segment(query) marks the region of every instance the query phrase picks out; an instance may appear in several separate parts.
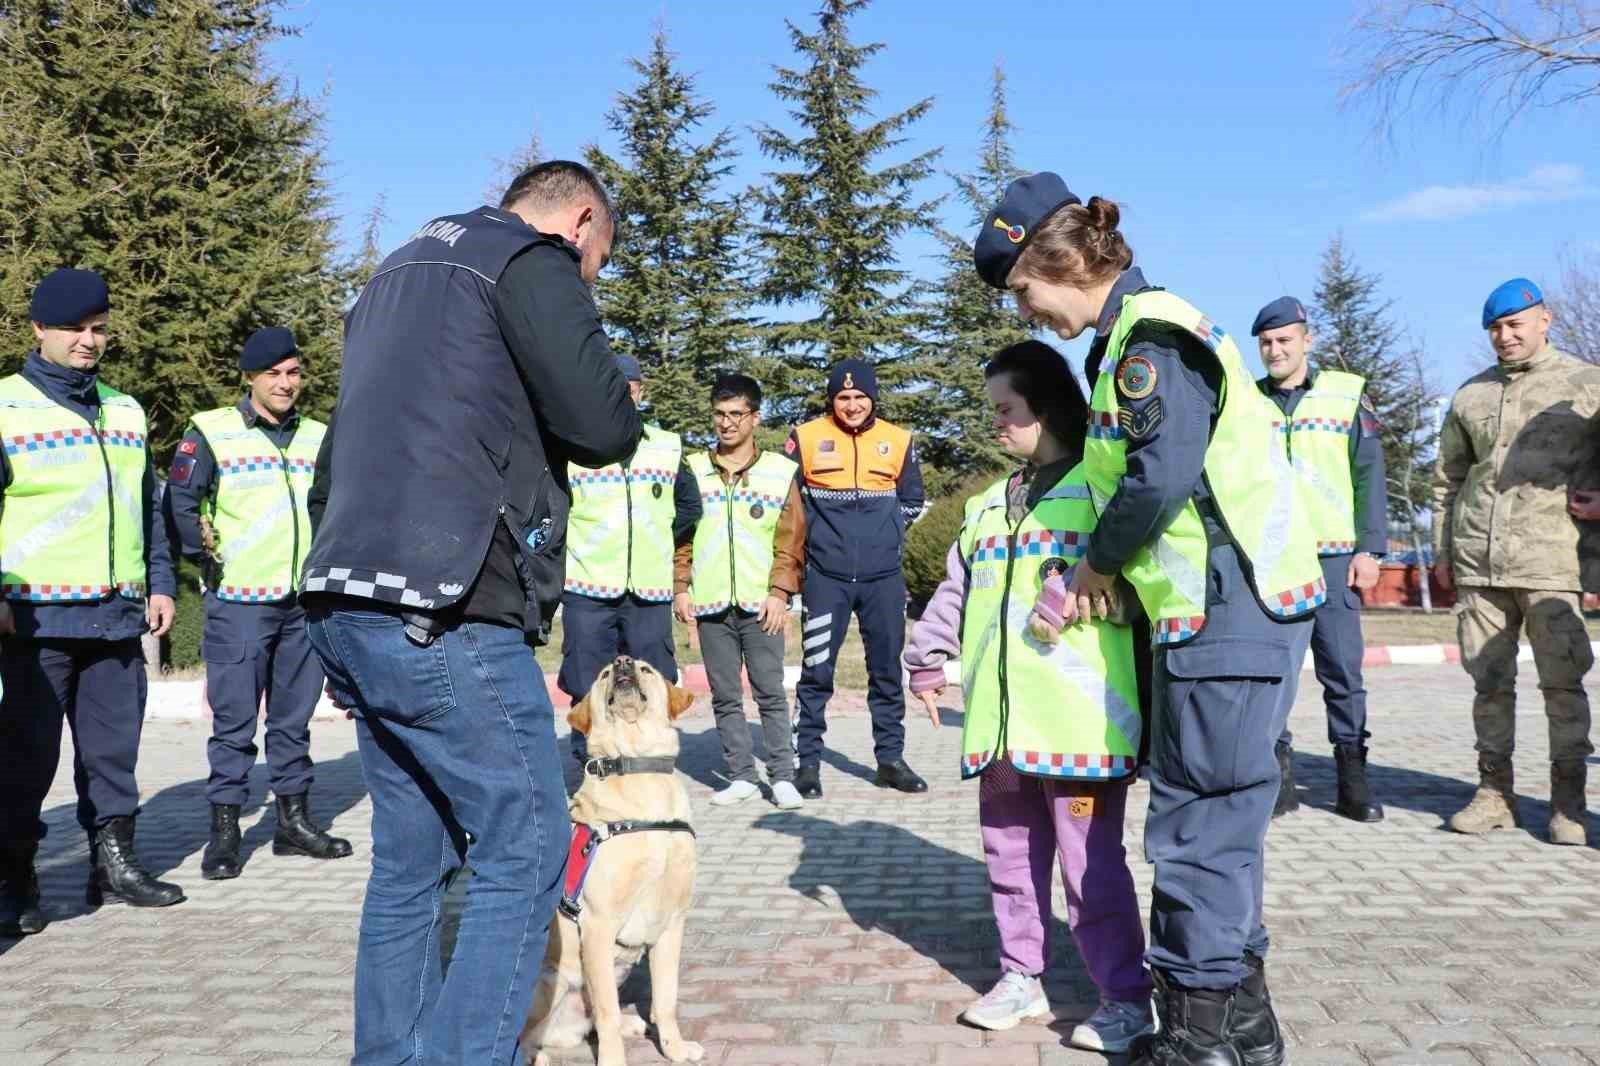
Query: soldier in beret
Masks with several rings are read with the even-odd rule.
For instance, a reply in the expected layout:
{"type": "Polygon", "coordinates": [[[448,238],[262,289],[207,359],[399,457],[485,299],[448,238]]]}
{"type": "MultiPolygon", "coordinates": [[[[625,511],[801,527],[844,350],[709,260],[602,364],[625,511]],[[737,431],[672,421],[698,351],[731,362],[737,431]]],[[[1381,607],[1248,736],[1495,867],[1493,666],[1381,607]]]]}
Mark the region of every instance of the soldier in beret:
{"type": "Polygon", "coordinates": [[[324,673],[307,636],[305,614],[297,601],[301,567],[312,537],[307,500],[326,427],[295,408],[304,385],[301,358],[291,330],[267,326],[250,335],[238,360],[247,388],[237,404],[195,414],[173,458],[165,503],[185,556],[200,562],[204,573],[205,622],[202,647],[213,730],[207,746],[211,834],[201,864],[205,879],[229,879],[241,873],[239,815],[249,793],[248,774],[257,757],[255,737],[263,693],[266,698],[265,742],[277,817],[273,852],[329,859],[351,855],[349,841],[329,836],[311,819],[308,806],[312,774],[309,721],[321,695],[324,673]]]}
{"type": "Polygon", "coordinates": [[[137,401],[103,383],[97,374],[107,346],[110,300],[107,284],[93,271],[64,269],[46,276],[33,293],[29,314],[38,344],[19,372],[0,380],[0,617],[0,680],[0,933],[31,934],[45,928],[33,858],[46,829],[39,817],[58,765],[63,718],[73,733],[78,822],[90,840],[91,865],[86,896],[91,907],[109,896],[139,907],[169,906],[186,898],[180,886],[154,879],[135,854],[134,833],[140,798],[135,774],[147,689],[140,634],[163,635],[173,623],[175,583],[148,452],[146,414],[137,401]]]}
{"type": "MultiPolygon", "coordinates": [[[[1375,586],[1387,540],[1385,469],[1378,423],[1363,377],[1325,366],[1313,370],[1309,362],[1313,341],[1303,303],[1288,295],[1265,305],[1251,325],[1267,375],[1256,383],[1287,420],[1289,456],[1304,482],[1329,600],[1314,615],[1310,638],[1316,677],[1323,687],[1329,741],[1333,746],[1337,776],[1336,813],[1361,823],[1382,820],[1383,808],[1372,799],[1366,772],[1366,693],[1362,678],[1364,642],[1361,626],[1361,591],[1375,586]]],[[[1286,727],[1275,748],[1282,776],[1274,818],[1299,807],[1293,779],[1292,735],[1286,727]]]]}
{"type": "Polygon", "coordinates": [[[1583,679],[1594,660],[1581,609],[1580,528],[1567,509],[1600,481],[1600,370],[1554,348],[1547,339],[1552,319],[1537,284],[1517,277],[1493,289],[1484,306],[1481,322],[1497,355],[1496,365],[1470,378],[1455,394],[1441,432],[1433,486],[1435,576],[1444,587],[1458,589],[1457,616],[1462,665],[1475,682],[1474,719],[1480,784],[1471,802],[1448,820],[1453,831],[1476,834],[1522,825],[1514,790],[1515,682],[1519,632],[1531,645],[1548,722],[1552,800],[1547,834],[1553,844],[1585,845],[1585,792],[1591,716],[1583,679]]]}
{"type": "MultiPolygon", "coordinates": [[[[1272,748],[1290,712],[1295,650],[1325,592],[1314,540],[1273,408],[1255,387],[1230,336],[1195,306],[1147,282],[1120,230],[1118,205],[1097,196],[1084,203],[1052,172],[1017,179],[985,219],[973,246],[977,271],[989,285],[1014,293],[1022,317],[1069,340],[1094,329],[1086,370],[1092,390],[1084,466],[1098,524],[1074,557],[1063,621],[1108,616],[1119,573],[1134,587],[1155,635],[1146,852],[1155,865],[1149,956],[1161,1017],[1160,1031],[1133,1044],[1132,1061],[1140,1066],[1228,1066],[1283,1063],[1285,1049],[1264,976],[1267,931],[1262,923],[1263,846],[1281,776],[1272,748]]],[[[1043,772],[1092,775],[1095,767],[1061,766],[1043,772]]]]}

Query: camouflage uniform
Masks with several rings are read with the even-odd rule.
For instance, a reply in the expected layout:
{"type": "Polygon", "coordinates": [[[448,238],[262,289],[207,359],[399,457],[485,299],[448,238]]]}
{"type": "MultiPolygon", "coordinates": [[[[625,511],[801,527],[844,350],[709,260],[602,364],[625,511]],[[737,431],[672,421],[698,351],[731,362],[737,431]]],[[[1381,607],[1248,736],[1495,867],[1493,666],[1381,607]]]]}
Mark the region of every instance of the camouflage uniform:
{"type": "Polygon", "coordinates": [[[1433,484],[1435,558],[1451,564],[1458,593],[1457,619],[1462,662],[1475,684],[1474,720],[1483,784],[1505,798],[1509,818],[1516,820],[1510,770],[1515,728],[1514,690],[1519,631],[1526,630],[1545,700],[1553,772],[1559,792],[1562,767],[1580,767],[1594,749],[1589,739],[1590,711],[1581,680],[1594,661],[1579,601],[1597,538],[1567,514],[1568,488],[1592,488],[1600,473],[1600,370],[1547,346],[1526,364],[1498,364],[1470,378],[1456,393],[1442,429],[1433,484]],[[1580,567],[1580,540],[1584,541],[1585,566],[1580,567]]]}

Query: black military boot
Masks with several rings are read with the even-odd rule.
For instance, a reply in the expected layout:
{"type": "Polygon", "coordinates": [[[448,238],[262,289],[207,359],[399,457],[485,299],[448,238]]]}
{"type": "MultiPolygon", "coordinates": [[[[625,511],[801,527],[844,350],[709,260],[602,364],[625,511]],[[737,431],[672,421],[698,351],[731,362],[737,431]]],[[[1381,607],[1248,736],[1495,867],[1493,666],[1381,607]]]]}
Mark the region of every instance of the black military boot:
{"type": "Polygon", "coordinates": [[[1248,951],[1244,957],[1247,973],[1235,996],[1228,1036],[1245,1066],[1282,1066],[1286,1061],[1286,1049],[1272,1004],[1264,973],[1264,960],[1248,951]]]}
{"type": "Polygon", "coordinates": [[[797,768],[794,780],[794,785],[802,797],[809,799],[822,798],[823,792],[820,782],[820,766],[816,764],[802,765],[797,768]]]}
{"type": "Polygon", "coordinates": [[[0,936],[24,936],[41,932],[47,924],[40,906],[40,893],[34,859],[38,844],[31,842],[12,842],[0,851],[0,936]]]}
{"type": "Polygon", "coordinates": [[[1160,1024],[1157,1034],[1140,1038],[1130,1050],[1129,1066],[1242,1066],[1243,1061],[1229,1038],[1233,1025],[1232,1016],[1236,990],[1211,990],[1187,989],[1173,982],[1158,970],[1153,972],[1160,1024]]]}
{"type": "Polygon", "coordinates": [[[1281,774],[1281,782],[1272,817],[1276,818],[1297,810],[1300,804],[1294,783],[1293,768],[1293,751],[1290,745],[1279,743],[1274,747],[1281,774]]]}
{"type": "Polygon", "coordinates": [[[208,880],[219,880],[237,878],[241,872],[240,850],[241,836],[239,825],[240,806],[236,804],[213,804],[211,806],[211,821],[210,838],[202,857],[202,877],[208,880]]]}
{"type": "Polygon", "coordinates": [[[879,764],[873,783],[879,787],[891,788],[908,793],[922,793],[928,790],[926,782],[910,768],[904,760],[900,759],[892,762],[879,764]]]}
{"type": "Polygon", "coordinates": [[[1366,773],[1367,749],[1363,744],[1337,744],[1334,749],[1338,779],[1336,813],[1354,821],[1368,823],[1381,821],[1384,817],[1383,808],[1372,799],[1366,773]]]}
{"type": "Polygon", "coordinates": [[[273,853],[277,855],[302,855],[320,859],[332,859],[346,857],[352,854],[352,848],[348,840],[331,836],[310,820],[308,809],[308,792],[290,796],[276,796],[277,826],[273,842],[273,853]]]}
{"type": "Polygon", "coordinates": [[[86,898],[88,906],[99,907],[107,896],[136,907],[166,907],[183,901],[187,898],[179,885],[154,879],[139,863],[134,850],[134,818],[118,816],[101,827],[91,842],[91,869],[86,898]]]}

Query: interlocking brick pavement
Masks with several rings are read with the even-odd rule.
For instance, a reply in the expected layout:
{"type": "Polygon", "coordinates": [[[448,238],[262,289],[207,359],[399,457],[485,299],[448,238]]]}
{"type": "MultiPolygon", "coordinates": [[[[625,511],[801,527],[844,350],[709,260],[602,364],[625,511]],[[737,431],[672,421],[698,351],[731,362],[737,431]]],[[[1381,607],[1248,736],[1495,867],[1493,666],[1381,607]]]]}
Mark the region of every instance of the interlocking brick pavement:
{"type": "MultiPolygon", "coordinates": [[[[1442,819],[1473,791],[1469,682],[1456,667],[1389,667],[1370,672],[1374,781],[1389,820],[1371,828],[1332,815],[1333,768],[1315,684],[1307,674],[1295,715],[1303,809],[1272,827],[1267,887],[1274,992],[1296,1066],[1434,1063],[1600,1066],[1600,849],[1555,849],[1541,840],[1549,796],[1544,725],[1532,676],[1521,679],[1520,793],[1528,829],[1469,839],[1441,830],[1442,819]]],[[[976,825],[976,788],[956,778],[960,712],[938,730],[912,716],[908,758],[933,784],[927,796],[903,797],[870,786],[870,732],[859,699],[840,698],[831,718],[824,798],[791,815],[757,799],[727,810],[707,805],[721,756],[705,702],[684,719],[684,762],[699,830],[700,874],[683,969],[684,1028],[719,1066],[898,1066],[902,1064],[1073,1066],[1103,1059],[1064,1045],[1069,1028],[1094,1007],[1094,995],[1063,927],[1056,930],[1057,957],[1047,980],[1055,1017],[995,1035],[957,1025],[955,1015],[996,977],[996,947],[976,825]]],[[[245,876],[230,882],[203,882],[198,865],[207,830],[203,721],[149,722],[140,767],[145,804],[138,830],[140,852],[154,869],[183,883],[190,901],[165,911],[82,907],[87,852],[72,815],[70,751],[49,798],[41,880],[54,924],[40,937],[0,943],[0,1064],[342,1064],[351,1053],[350,978],[370,833],[353,732],[345,721],[317,722],[315,811],[356,843],[356,858],[327,864],[270,854],[272,816],[258,803],[245,811],[245,876]]],[[[1135,879],[1146,901],[1151,877],[1137,847],[1147,789],[1136,785],[1128,827],[1135,879]]],[[[631,1063],[663,1062],[648,1039],[628,1042],[631,1063]]],[[[625,1000],[648,999],[641,971],[625,986],[625,1000]]],[[[588,1047],[560,1058],[562,1065],[594,1061],[588,1047]]],[[[1594,774],[1590,803],[1600,807],[1600,773],[1594,774]]]]}

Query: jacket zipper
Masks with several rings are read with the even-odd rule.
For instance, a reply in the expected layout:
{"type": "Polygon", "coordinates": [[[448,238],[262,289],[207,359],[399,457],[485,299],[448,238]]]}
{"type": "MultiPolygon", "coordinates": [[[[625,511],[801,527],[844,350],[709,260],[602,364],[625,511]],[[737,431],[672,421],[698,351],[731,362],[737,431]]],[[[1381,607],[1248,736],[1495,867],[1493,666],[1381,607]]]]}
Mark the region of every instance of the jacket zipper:
{"type": "Polygon", "coordinates": [[[118,593],[115,569],[115,519],[117,503],[114,492],[113,474],[105,447],[103,435],[104,429],[104,405],[103,400],[97,408],[95,423],[91,423],[104,467],[107,491],[108,521],[109,534],[108,545],[108,567],[109,583],[113,597],[118,593]]]}
{"type": "Polygon", "coordinates": [[[623,593],[625,594],[632,589],[631,566],[633,539],[633,512],[631,494],[631,466],[632,456],[622,466],[626,506],[626,518],[627,524],[625,566],[625,582],[623,593]]]}
{"type": "Polygon", "coordinates": [[[291,505],[290,517],[293,529],[291,564],[288,587],[291,593],[295,590],[298,571],[299,542],[298,501],[293,487],[288,465],[288,457],[286,451],[263,431],[280,455],[286,488],[288,492],[291,505]]]}
{"type": "Polygon", "coordinates": [[[738,602],[736,580],[735,547],[733,520],[733,498],[732,493],[733,483],[729,480],[725,485],[726,522],[729,557],[730,595],[730,606],[737,606],[738,602]]]}
{"type": "MultiPolygon", "coordinates": [[[[861,492],[859,482],[859,434],[852,431],[851,436],[853,456],[852,472],[854,497],[857,516],[861,514],[861,492]]],[[[859,553],[855,553],[855,563],[851,580],[853,584],[858,580],[859,572],[859,553]]]]}
{"type": "Polygon", "coordinates": [[[1009,617],[1009,597],[1014,568],[1016,549],[1016,524],[1007,533],[1007,561],[1000,605],[999,626],[999,645],[997,670],[1000,698],[1000,717],[994,758],[1003,757],[1003,745],[1007,737],[1009,713],[1009,695],[1007,670],[1009,617]]]}

